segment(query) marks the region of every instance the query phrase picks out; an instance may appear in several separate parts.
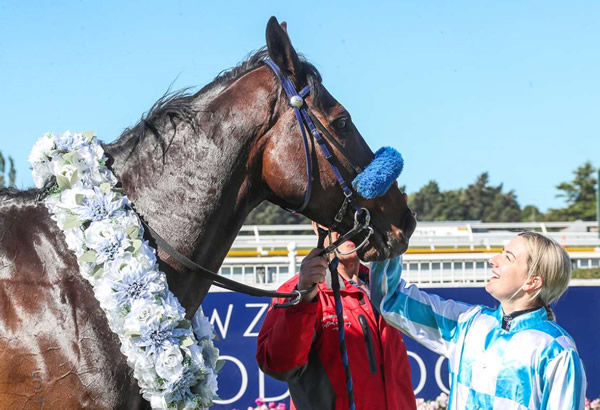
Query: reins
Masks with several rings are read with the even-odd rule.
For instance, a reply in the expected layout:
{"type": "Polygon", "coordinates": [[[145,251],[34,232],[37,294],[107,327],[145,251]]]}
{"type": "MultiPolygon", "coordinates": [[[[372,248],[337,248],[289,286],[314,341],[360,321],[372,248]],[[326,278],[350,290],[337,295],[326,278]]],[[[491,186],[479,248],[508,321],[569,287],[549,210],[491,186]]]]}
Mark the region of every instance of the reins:
{"type": "MultiPolygon", "coordinates": [[[[290,301],[285,303],[283,307],[292,306],[298,304],[306,293],[312,292],[313,288],[305,290],[296,290],[292,293],[276,292],[254,287],[229,279],[209,270],[194,262],[174,248],[167,242],[142,219],[142,224],[152,239],[156,242],[157,246],[161,248],[178,262],[187,268],[192,270],[192,273],[198,273],[204,276],[211,281],[213,285],[226,289],[247,294],[251,296],[278,298],[294,298],[290,301]]],[[[280,307],[278,304],[274,307],[280,307]]]]}
{"type": "MultiPolygon", "coordinates": [[[[331,278],[331,287],[334,295],[335,303],[336,315],[338,323],[338,343],[342,362],[344,369],[346,384],[346,390],[349,403],[349,409],[354,410],[355,406],[353,390],[353,384],[347,349],[345,342],[345,328],[343,310],[343,305],[341,300],[339,276],[337,269],[339,263],[339,259],[336,255],[328,265],[331,278]]],[[[323,247],[324,239],[328,234],[331,242],[331,231],[327,231],[319,227],[318,229],[319,241],[318,247],[323,247]]],[[[325,248],[321,254],[325,253],[326,249],[325,248]]]]}
{"type": "MultiPolygon", "coordinates": [[[[274,304],[274,308],[283,308],[297,305],[305,294],[310,293],[316,285],[306,290],[296,290],[292,293],[276,292],[250,286],[230,279],[222,276],[194,262],[174,248],[155,231],[142,219],[140,218],[145,230],[155,242],[157,246],[162,249],[175,260],[187,268],[192,270],[192,273],[198,273],[206,277],[214,285],[222,288],[247,294],[251,296],[277,298],[292,298],[292,300],[279,304],[274,304]]],[[[355,227],[345,234],[339,237],[339,239],[320,252],[320,255],[333,252],[343,243],[352,238],[365,228],[359,224],[357,219],[355,223],[355,227]]],[[[366,221],[370,220],[367,212],[366,221]]],[[[323,247],[322,242],[321,243],[319,247],[323,247]]]]}

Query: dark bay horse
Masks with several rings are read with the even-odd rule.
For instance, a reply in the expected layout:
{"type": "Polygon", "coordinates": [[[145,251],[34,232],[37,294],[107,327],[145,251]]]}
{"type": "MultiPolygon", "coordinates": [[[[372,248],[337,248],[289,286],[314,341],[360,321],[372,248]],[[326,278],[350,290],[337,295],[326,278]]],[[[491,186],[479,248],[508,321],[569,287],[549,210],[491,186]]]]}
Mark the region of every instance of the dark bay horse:
{"type": "MultiPolygon", "coordinates": [[[[139,124],[123,133],[117,141],[104,146],[111,160],[110,166],[141,217],[179,251],[201,265],[214,271],[218,269],[248,213],[264,199],[288,208],[296,208],[302,203],[307,185],[304,150],[297,122],[277,79],[263,61],[269,56],[291,78],[298,89],[309,85],[311,89],[306,101],[312,112],[344,148],[345,156],[332,147],[333,154],[339,157],[339,169],[350,181],[356,174],[352,165],[366,167],[374,156],[351,121],[348,112],[326,90],[316,69],[297,55],[283,26],[272,17],[267,26],[267,48],[258,52],[239,66],[224,73],[193,95],[182,93],[159,100],[139,124]]],[[[139,394],[137,384],[119,349],[119,339],[111,331],[89,284],[79,275],[75,256],[68,250],[62,233],[51,219],[36,190],[23,191],[5,190],[0,193],[0,408],[66,408],[123,409],[149,407],[139,394]]],[[[375,233],[359,254],[365,260],[383,259],[405,251],[416,222],[407,207],[405,197],[394,184],[384,196],[369,200],[359,199],[360,205],[369,209],[375,233]]],[[[343,194],[327,162],[312,142],[313,185],[309,201],[302,214],[325,225],[330,225],[343,200],[343,194]]],[[[158,252],[160,268],[166,273],[169,286],[191,317],[210,287],[210,282],[189,273],[159,248],[158,252]]],[[[340,225],[341,230],[352,228],[352,215],[349,211],[340,225]]]]}

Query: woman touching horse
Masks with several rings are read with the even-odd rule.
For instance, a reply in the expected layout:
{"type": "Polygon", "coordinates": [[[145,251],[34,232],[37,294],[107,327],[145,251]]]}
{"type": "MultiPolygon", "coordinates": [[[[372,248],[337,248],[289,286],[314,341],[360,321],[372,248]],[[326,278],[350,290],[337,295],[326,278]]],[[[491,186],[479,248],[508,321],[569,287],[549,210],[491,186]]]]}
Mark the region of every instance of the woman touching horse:
{"type": "Polygon", "coordinates": [[[478,305],[470,305],[429,294],[405,283],[401,278],[402,265],[398,258],[373,264],[371,288],[371,296],[385,320],[433,351],[448,358],[451,383],[448,409],[583,409],[585,402],[586,377],[582,363],[572,338],[556,322],[549,305],[558,299],[567,289],[571,274],[571,262],[566,251],[555,241],[535,232],[525,232],[518,235],[507,244],[502,252],[489,260],[492,274],[485,289],[501,305],[496,309],[478,305]]]}
{"type": "MultiPolygon", "coordinates": [[[[267,26],[267,49],[260,51],[239,66],[223,74],[193,95],[179,94],[158,101],[147,116],[113,143],[104,146],[111,168],[139,216],[180,252],[197,263],[213,271],[217,271],[249,211],[265,199],[291,209],[300,209],[308,217],[330,227],[339,215],[338,230],[349,230],[353,224],[353,212],[339,212],[345,197],[327,160],[309,139],[307,162],[297,120],[277,77],[264,61],[270,58],[298,89],[310,89],[304,101],[314,117],[333,138],[330,149],[341,174],[351,179],[373,159],[373,154],[352,123],[349,114],[326,90],[316,69],[298,57],[284,29],[272,17],[267,26]]],[[[19,408],[34,406],[49,408],[136,408],[149,406],[138,393],[138,386],[90,286],[78,273],[77,260],[67,247],[63,235],[38,197],[43,192],[3,190],[0,199],[0,408],[19,408]]],[[[403,253],[416,223],[395,183],[385,194],[372,199],[356,198],[358,205],[370,211],[373,234],[359,254],[365,260],[381,259],[403,253]]],[[[168,284],[190,317],[200,304],[210,285],[209,281],[189,273],[159,247],[158,256],[160,269],[166,273],[168,284]]]]}

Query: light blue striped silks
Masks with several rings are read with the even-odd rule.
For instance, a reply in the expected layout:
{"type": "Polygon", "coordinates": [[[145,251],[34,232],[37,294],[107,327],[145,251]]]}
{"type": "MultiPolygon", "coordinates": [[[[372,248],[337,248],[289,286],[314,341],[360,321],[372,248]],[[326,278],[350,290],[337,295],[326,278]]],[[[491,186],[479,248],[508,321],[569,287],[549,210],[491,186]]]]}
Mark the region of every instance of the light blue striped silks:
{"type": "Polygon", "coordinates": [[[451,384],[449,409],[550,409],[555,410],[584,409],[586,381],[584,369],[573,340],[556,322],[550,321],[544,308],[520,315],[513,319],[509,332],[501,328],[502,310],[447,300],[420,290],[414,285],[408,286],[401,278],[402,265],[400,257],[372,264],[371,275],[371,299],[385,319],[389,323],[433,351],[448,358],[451,384]]]}

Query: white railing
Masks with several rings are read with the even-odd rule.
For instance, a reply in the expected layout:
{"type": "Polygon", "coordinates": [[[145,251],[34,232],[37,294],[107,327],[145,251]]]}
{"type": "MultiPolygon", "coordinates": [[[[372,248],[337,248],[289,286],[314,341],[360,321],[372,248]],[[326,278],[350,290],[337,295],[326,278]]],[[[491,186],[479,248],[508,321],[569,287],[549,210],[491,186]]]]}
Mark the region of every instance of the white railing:
{"type": "MultiPolygon", "coordinates": [[[[600,240],[598,235],[596,222],[581,222],[507,223],[451,222],[420,222],[410,240],[411,248],[426,248],[434,250],[440,248],[484,248],[488,249],[502,247],[519,231],[532,230],[540,232],[554,239],[563,246],[570,247],[600,247],[600,240]]],[[[314,246],[316,241],[311,225],[254,225],[252,226],[243,226],[232,246],[232,250],[247,249],[255,250],[259,253],[264,251],[285,248],[293,241],[298,248],[309,248],[314,246]]]]}
{"type": "MultiPolygon", "coordinates": [[[[482,286],[490,276],[490,268],[487,262],[493,254],[489,253],[463,253],[459,254],[406,254],[403,258],[403,276],[408,282],[418,284],[422,287],[457,287],[482,286]]],[[[293,275],[299,267],[302,257],[296,256],[293,252],[287,257],[278,257],[226,258],[220,270],[220,274],[232,279],[251,285],[255,285],[269,289],[275,289],[293,275]]],[[[588,268],[600,266],[600,252],[569,252],[574,268],[588,268]]],[[[600,284],[597,280],[596,285],[600,284]]]]}
{"type": "Polygon", "coordinates": [[[291,269],[289,257],[236,257],[234,258],[226,258],[219,271],[219,274],[231,279],[253,286],[257,286],[267,289],[276,289],[296,272],[298,266],[302,258],[294,258],[294,268],[291,269]]]}
{"type": "MultiPolygon", "coordinates": [[[[406,280],[424,287],[441,286],[451,287],[482,286],[490,275],[488,260],[494,253],[475,252],[469,253],[469,249],[487,250],[501,248],[519,231],[528,230],[535,230],[553,238],[569,249],[574,268],[587,268],[600,266],[600,240],[598,236],[596,222],[571,222],[519,223],[441,222],[420,222],[410,241],[410,250],[428,248],[424,253],[408,253],[404,255],[403,263],[404,271],[403,275],[406,280]],[[460,252],[448,253],[449,249],[461,247],[460,252]]],[[[275,289],[297,271],[302,256],[298,256],[297,249],[313,248],[317,242],[311,225],[259,225],[257,226],[243,226],[233,245],[232,250],[254,250],[258,256],[246,257],[227,257],[219,270],[222,275],[247,284],[259,286],[270,289],[275,289]],[[283,256],[263,256],[267,250],[283,250],[283,256]]]]}
{"type": "MultiPolygon", "coordinates": [[[[416,283],[422,286],[480,286],[485,283],[492,273],[488,260],[495,254],[491,253],[465,253],[463,254],[408,254],[403,257],[403,276],[407,282],[416,283]]],[[[569,254],[574,268],[591,268],[600,266],[600,252],[570,252],[569,254]]]]}

